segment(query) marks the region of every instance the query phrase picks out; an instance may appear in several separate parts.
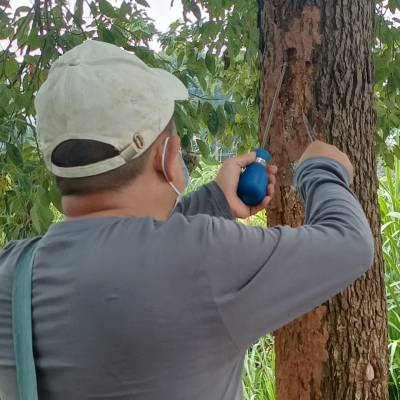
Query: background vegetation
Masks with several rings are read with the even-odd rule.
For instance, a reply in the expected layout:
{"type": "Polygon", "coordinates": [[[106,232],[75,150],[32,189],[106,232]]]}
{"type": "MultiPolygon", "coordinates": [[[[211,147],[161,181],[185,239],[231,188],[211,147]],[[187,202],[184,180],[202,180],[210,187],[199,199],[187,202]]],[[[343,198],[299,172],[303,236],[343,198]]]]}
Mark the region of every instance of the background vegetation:
{"type": "MultiPolygon", "coordinates": [[[[382,225],[383,246],[386,272],[386,283],[388,298],[388,324],[390,364],[390,385],[389,387],[391,400],[400,400],[400,160],[396,160],[392,169],[386,167],[385,174],[381,179],[381,183],[379,193],[379,202],[381,211],[382,225]]],[[[399,143],[398,137],[396,142],[399,143]]]]}
{"type": "MultiPolygon", "coordinates": [[[[72,8],[64,0],[34,0],[31,6],[12,9],[9,0],[0,0],[0,247],[5,241],[43,233],[60,212],[60,199],[50,176],[44,167],[37,142],[33,99],[37,90],[46,78],[51,64],[59,55],[90,38],[112,43],[134,52],[148,64],[170,70],[188,86],[191,96],[190,100],[177,106],[175,116],[184,149],[201,155],[202,162],[192,175],[192,189],[211,177],[217,168],[212,159],[224,152],[247,151],[256,146],[258,129],[259,33],[257,26],[259,0],[181,0],[184,7],[183,19],[172,24],[167,32],[158,32],[147,14],[148,6],[146,0],[124,0],[117,3],[104,0],[77,0],[72,8]],[[163,51],[155,52],[148,47],[150,40],[156,37],[160,38],[163,51]]],[[[373,47],[374,53],[377,111],[377,151],[382,161],[380,199],[389,302],[389,325],[391,364],[391,399],[400,399],[400,310],[399,306],[400,274],[399,270],[400,220],[399,200],[400,180],[400,146],[397,129],[400,125],[400,17],[400,0],[376,0],[376,27],[373,47]]],[[[244,368],[244,387],[246,399],[274,399],[273,364],[274,356],[271,337],[266,337],[249,349],[244,368]]],[[[247,223],[265,224],[265,216],[258,215],[247,223]]]]}

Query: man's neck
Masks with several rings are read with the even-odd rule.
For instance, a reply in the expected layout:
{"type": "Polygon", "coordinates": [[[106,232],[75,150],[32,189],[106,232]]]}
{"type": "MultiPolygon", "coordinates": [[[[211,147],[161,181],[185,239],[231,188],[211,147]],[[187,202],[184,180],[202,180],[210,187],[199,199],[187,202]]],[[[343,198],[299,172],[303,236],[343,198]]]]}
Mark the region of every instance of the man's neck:
{"type": "Polygon", "coordinates": [[[119,191],[98,193],[80,196],[75,195],[62,197],[62,204],[64,212],[67,218],[71,219],[80,218],[95,218],[111,216],[129,216],[140,217],[149,216],[157,220],[163,221],[168,218],[174,205],[176,199],[176,195],[168,184],[163,182],[158,182],[155,185],[138,181],[132,185],[119,191]]]}

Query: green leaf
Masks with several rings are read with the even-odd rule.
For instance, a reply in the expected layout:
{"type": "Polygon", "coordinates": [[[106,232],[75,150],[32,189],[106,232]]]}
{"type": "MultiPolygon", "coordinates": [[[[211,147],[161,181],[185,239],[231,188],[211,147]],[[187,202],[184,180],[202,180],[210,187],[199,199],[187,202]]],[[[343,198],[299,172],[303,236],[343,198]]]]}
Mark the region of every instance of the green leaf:
{"type": "Polygon", "coordinates": [[[40,233],[46,230],[52,221],[53,215],[50,209],[50,193],[46,191],[43,187],[39,186],[37,192],[36,198],[33,206],[30,213],[36,232],[40,233]]]}
{"type": "Polygon", "coordinates": [[[43,43],[43,39],[40,37],[39,36],[37,28],[35,27],[34,29],[33,27],[28,37],[27,42],[30,46],[32,51],[33,50],[36,49],[41,48],[41,47],[43,43]]]}
{"type": "Polygon", "coordinates": [[[74,9],[74,13],[73,17],[74,21],[77,25],[80,25],[84,23],[83,18],[82,20],[83,12],[83,0],[76,0],[74,9]]]}
{"type": "MultiPolygon", "coordinates": [[[[7,108],[10,102],[10,100],[13,96],[13,89],[9,88],[5,85],[0,85],[0,108],[8,109],[7,108]]],[[[6,126],[2,125],[2,129],[4,129],[4,127],[6,126]]],[[[5,129],[9,130],[9,126],[5,129]]]]}
{"type": "Polygon", "coordinates": [[[207,91],[207,82],[204,75],[204,71],[199,70],[195,71],[197,72],[196,76],[200,85],[203,90],[203,91],[207,91]]]}
{"type": "Polygon", "coordinates": [[[210,41],[215,38],[216,35],[223,29],[222,24],[224,23],[220,22],[212,21],[207,21],[201,26],[200,30],[202,34],[203,39],[205,42],[210,41]]]}
{"type": "Polygon", "coordinates": [[[214,111],[214,108],[210,102],[203,102],[205,103],[201,103],[201,110],[202,118],[207,121],[211,116],[214,111]]]}
{"type": "Polygon", "coordinates": [[[31,7],[25,6],[22,6],[18,7],[15,11],[15,17],[20,16],[20,14],[27,13],[29,13],[31,11],[31,7]]]}
{"type": "Polygon", "coordinates": [[[5,73],[7,77],[7,78],[12,79],[16,76],[19,70],[19,66],[16,60],[12,58],[8,58],[6,62],[4,67],[5,69],[5,73]]]}
{"type": "Polygon", "coordinates": [[[224,111],[224,107],[221,105],[217,108],[218,126],[218,132],[219,134],[223,134],[225,130],[226,124],[226,119],[224,111]]]}
{"type": "Polygon", "coordinates": [[[190,11],[194,14],[198,21],[199,20],[200,20],[202,16],[201,13],[199,6],[195,3],[194,2],[190,4],[190,11]]]}
{"type": "Polygon", "coordinates": [[[232,103],[228,101],[227,100],[224,104],[224,108],[226,113],[230,115],[233,115],[235,113],[232,103]]]}
{"type": "Polygon", "coordinates": [[[40,58],[40,55],[26,55],[24,58],[24,62],[28,65],[32,65],[37,64],[40,58]]]}
{"type": "Polygon", "coordinates": [[[400,126],[400,117],[397,115],[393,113],[390,113],[389,116],[390,121],[396,126],[400,126]]]}
{"type": "MultiPolygon", "coordinates": [[[[93,1],[92,1],[89,3],[89,7],[92,15],[95,19],[98,15],[98,10],[96,6],[96,3],[93,1]]],[[[97,23],[93,22],[94,25],[97,23]]]]}
{"type": "Polygon", "coordinates": [[[175,109],[174,118],[175,116],[175,121],[178,133],[181,135],[183,135],[185,129],[192,130],[193,130],[193,125],[191,120],[187,114],[184,110],[179,104],[175,109]]]}
{"type": "Polygon", "coordinates": [[[41,234],[47,229],[51,222],[53,217],[51,212],[47,205],[41,203],[40,199],[37,199],[30,211],[30,216],[32,220],[33,226],[37,234],[41,234]]]}
{"type": "Polygon", "coordinates": [[[19,168],[20,169],[22,169],[23,165],[23,159],[21,153],[18,148],[18,147],[13,144],[9,143],[6,143],[6,150],[7,156],[13,164],[19,168]]]}
{"type": "Polygon", "coordinates": [[[2,130],[0,126],[0,142],[7,143],[9,139],[9,135],[7,131],[2,130]]]}
{"type": "Polygon", "coordinates": [[[99,30],[99,36],[102,41],[112,44],[115,44],[116,39],[113,34],[110,30],[104,27],[99,27],[98,32],[99,30]]]}
{"type": "Polygon", "coordinates": [[[400,5],[398,1],[399,0],[389,0],[388,3],[389,9],[393,15],[394,14],[395,14],[397,9],[400,7],[400,5]]]}
{"type": "Polygon", "coordinates": [[[391,153],[385,152],[383,155],[384,160],[386,165],[391,169],[394,169],[394,155],[391,153]]]}
{"type": "Polygon", "coordinates": [[[99,0],[99,9],[102,14],[108,17],[112,18],[116,16],[116,13],[114,7],[106,0],[99,0]]]}
{"type": "Polygon", "coordinates": [[[395,156],[399,161],[400,159],[400,146],[396,145],[395,145],[393,149],[393,152],[395,156]]]}
{"type": "Polygon", "coordinates": [[[181,139],[181,143],[183,148],[188,149],[190,148],[190,138],[186,133],[181,139]]]}
{"type": "Polygon", "coordinates": [[[214,74],[215,72],[215,59],[213,55],[209,52],[206,55],[205,59],[205,63],[207,68],[210,72],[210,73],[214,74]]]}
{"type": "Polygon", "coordinates": [[[21,47],[26,43],[29,32],[30,23],[31,23],[33,17],[33,13],[30,13],[25,16],[19,19],[17,23],[17,32],[16,36],[18,47],[21,47]]]}
{"type": "Polygon", "coordinates": [[[191,178],[195,178],[197,179],[202,178],[202,176],[199,171],[195,170],[191,173],[190,177],[191,175],[191,178]]]}
{"type": "Polygon", "coordinates": [[[114,44],[115,44],[122,47],[126,44],[126,39],[123,33],[120,28],[116,25],[113,25],[111,29],[110,33],[113,39],[112,39],[114,44]]]}
{"type": "Polygon", "coordinates": [[[137,3],[145,7],[149,8],[150,6],[147,2],[146,0],[136,0],[136,4],[137,3]]]}
{"type": "Polygon", "coordinates": [[[20,174],[18,177],[18,187],[25,195],[29,195],[31,191],[31,180],[29,175],[25,174],[20,174]]]}
{"type": "Polygon", "coordinates": [[[220,164],[219,161],[214,158],[209,157],[207,158],[203,158],[203,160],[204,164],[212,166],[218,166],[220,164]]]}
{"type": "Polygon", "coordinates": [[[400,219],[400,212],[393,211],[391,212],[390,212],[386,215],[393,218],[400,219]]]}
{"type": "Polygon", "coordinates": [[[10,26],[0,23],[0,40],[9,40],[9,37],[13,34],[13,30],[10,26]]]}
{"type": "Polygon", "coordinates": [[[219,119],[218,114],[214,109],[207,121],[207,126],[209,130],[212,135],[216,135],[218,133],[219,129],[219,119]]]}
{"type": "Polygon", "coordinates": [[[199,150],[201,154],[204,158],[208,158],[209,154],[209,146],[203,141],[199,139],[197,139],[196,142],[199,148],[199,150]]]}
{"type": "Polygon", "coordinates": [[[62,213],[63,212],[62,208],[61,197],[60,193],[54,181],[52,181],[50,185],[49,195],[50,197],[51,203],[55,206],[58,211],[62,213]]]}
{"type": "Polygon", "coordinates": [[[186,54],[182,51],[178,54],[177,59],[177,68],[180,68],[184,59],[185,55],[186,54]]]}

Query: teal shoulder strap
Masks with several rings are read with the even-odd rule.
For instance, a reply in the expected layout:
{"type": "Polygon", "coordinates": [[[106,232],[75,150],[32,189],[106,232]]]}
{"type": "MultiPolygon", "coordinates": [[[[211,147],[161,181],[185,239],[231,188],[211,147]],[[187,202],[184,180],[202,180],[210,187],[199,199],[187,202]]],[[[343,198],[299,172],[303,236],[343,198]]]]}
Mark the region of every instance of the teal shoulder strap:
{"type": "Polygon", "coordinates": [[[13,281],[12,296],[12,317],[13,331],[14,349],[16,366],[17,382],[19,394],[19,400],[38,400],[35,365],[33,353],[32,336],[32,304],[31,300],[32,292],[32,273],[33,261],[36,247],[39,242],[39,237],[30,242],[24,249],[18,259],[13,281]]]}

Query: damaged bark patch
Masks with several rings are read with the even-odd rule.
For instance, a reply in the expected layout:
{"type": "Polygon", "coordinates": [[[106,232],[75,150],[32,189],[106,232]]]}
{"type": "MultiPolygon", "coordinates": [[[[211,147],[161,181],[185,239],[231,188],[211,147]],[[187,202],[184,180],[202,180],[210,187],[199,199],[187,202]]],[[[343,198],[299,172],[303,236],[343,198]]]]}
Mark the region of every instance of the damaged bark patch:
{"type": "MultiPolygon", "coordinates": [[[[306,6],[299,12],[292,16],[289,24],[285,23],[289,17],[284,13],[274,13],[273,19],[268,11],[271,7],[270,3],[266,3],[266,21],[268,44],[261,77],[260,116],[260,138],[264,130],[278,80],[282,69],[283,64],[286,60],[289,65],[283,84],[270,133],[270,140],[269,149],[273,157],[272,162],[278,166],[280,171],[277,196],[271,207],[279,213],[288,206],[292,209],[298,211],[296,204],[298,200],[294,193],[281,195],[281,187],[285,193],[292,183],[293,175],[293,166],[298,160],[308,143],[308,136],[303,121],[302,114],[305,113],[310,117],[313,100],[313,85],[315,72],[314,65],[314,52],[322,42],[322,37],[320,33],[320,9],[315,6],[306,6]],[[280,29],[285,25],[285,30],[280,29]]],[[[302,214],[295,224],[299,224],[302,219],[302,214]]],[[[285,223],[291,223],[290,218],[286,218],[285,223]]],[[[277,219],[273,223],[280,223],[277,219]]]]}
{"type": "Polygon", "coordinates": [[[320,306],[310,313],[292,322],[277,332],[281,338],[286,338],[277,348],[277,359],[279,356],[279,364],[276,369],[277,391],[277,399],[288,400],[296,399],[301,400],[323,400],[321,396],[322,367],[328,358],[326,346],[329,337],[326,325],[327,306],[320,306]],[[293,336],[297,339],[293,341],[293,336]],[[290,332],[290,336],[286,334],[290,332]]]}

